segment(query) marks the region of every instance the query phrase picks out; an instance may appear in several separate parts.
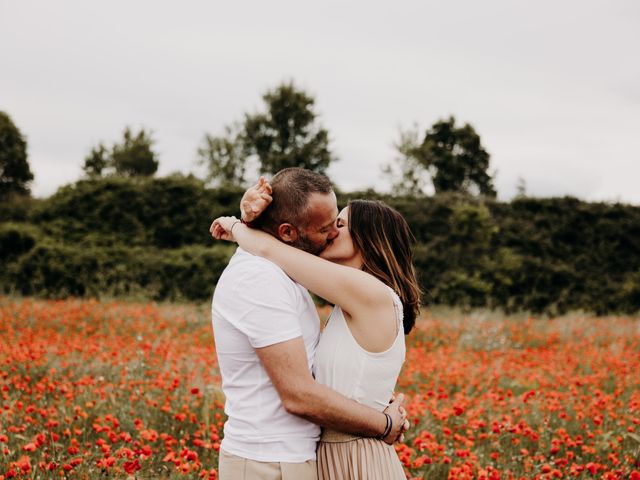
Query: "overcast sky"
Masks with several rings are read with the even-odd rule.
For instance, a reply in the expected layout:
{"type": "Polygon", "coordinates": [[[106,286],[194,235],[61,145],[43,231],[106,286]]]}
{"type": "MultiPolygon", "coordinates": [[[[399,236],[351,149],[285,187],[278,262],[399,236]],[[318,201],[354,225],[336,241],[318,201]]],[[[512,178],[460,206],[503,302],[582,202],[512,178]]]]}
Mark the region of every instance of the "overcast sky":
{"type": "Polygon", "coordinates": [[[196,150],[206,132],[221,135],[224,126],[261,107],[261,94],[288,79],[315,96],[321,123],[329,130],[333,152],[339,159],[327,173],[345,191],[369,187],[389,188],[380,168],[394,158],[393,144],[400,129],[417,124],[422,130],[449,114],[474,126],[490,154],[499,198],[512,198],[519,176],[525,180],[527,193],[537,196],[573,195],[587,199],[640,203],[640,2],[635,0],[439,1],[269,1],[113,1],[105,2],[0,0],[0,109],[8,113],[27,138],[36,196],[50,195],[61,185],[80,179],[82,160],[95,143],[119,141],[125,126],[152,128],[160,156],[159,174],[194,171],[196,150]]]}

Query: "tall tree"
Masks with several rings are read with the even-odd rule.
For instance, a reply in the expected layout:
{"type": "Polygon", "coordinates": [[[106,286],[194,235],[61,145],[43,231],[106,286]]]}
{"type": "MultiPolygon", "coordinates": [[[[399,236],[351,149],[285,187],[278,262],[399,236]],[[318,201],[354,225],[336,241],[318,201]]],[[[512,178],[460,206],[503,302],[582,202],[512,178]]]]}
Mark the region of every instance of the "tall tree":
{"type": "Polygon", "coordinates": [[[206,134],[201,146],[198,149],[199,164],[206,166],[208,171],[207,177],[207,181],[212,181],[220,186],[235,185],[244,185],[246,181],[247,159],[248,155],[245,146],[240,125],[234,124],[235,125],[225,127],[224,135],[220,136],[214,136],[206,134]]]}
{"type": "Polygon", "coordinates": [[[516,187],[516,193],[515,198],[523,198],[527,197],[527,186],[526,181],[523,177],[519,176],[517,180],[516,187]]]}
{"type": "MultiPolygon", "coordinates": [[[[402,177],[396,180],[396,187],[414,192],[423,190],[425,186],[421,175],[426,171],[430,177],[436,193],[453,191],[484,195],[494,197],[496,193],[491,175],[488,173],[490,157],[489,153],[483,147],[479,136],[469,123],[459,128],[455,124],[455,117],[438,121],[426,132],[421,143],[417,132],[401,132],[401,141],[395,146],[401,155],[398,159],[402,177]]],[[[393,170],[388,166],[387,173],[393,170]]]]}
{"type": "Polygon", "coordinates": [[[28,185],[34,178],[29,165],[27,157],[27,144],[19,129],[15,125],[9,116],[4,112],[0,111],[0,197],[5,197],[11,193],[28,194],[30,190],[28,185]]]}
{"type": "Polygon", "coordinates": [[[113,174],[132,177],[139,176],[152,176],[157,171],[159,163],[157,159],[157,155],[153,150],[152,132],[141,129],[136,134],[128,127],[124,129],[122,143],[116,143],[109,149],[101,142],[86,156],[82,167],[87,177],[98,177],[108,174],[113,174]]]}
{"type": "Polygon", "coordinates": [[[157,171],[159,163],[156,154],[152,149],[154,141],[151,137],[151,133],[142,129],[135,135],[128,126],[126,127],[123,134],[123,141],[119,144],[117,143],[113,146],[111,154],[111,161],[116,173],[125,176],[151,176],[157,171]]]}
{"type": "Polygon", "coordinates": [[[291,82],[280,85],[262,95],[267,110],[261,113],[245,115],[243,140],[247,152],[256,155],[259,159],[261,173],[274,173],[286,167],[302,167],[323,173],[334,159],[329,149],[328,131],[320,126],[314,109],[315,99],[304,91],[298,89],[291,82]]]}
{"type": "Polygon", "coordinates": [[[102,176],[104,172],[110,165],[111,160],[109,151],[102,142],[95,147],[93,147],[90,153],[85,158],[83,169],[86,175],[93,178],[102,176]]]}
{"type": "Polygon", "coordinates": [[[383,166],[383,172],[392,178],[394,183],[393,188],[394,192],[403,195],[418,196],[424,193],[425,187],[430,181],[429,173],[424,167],[422,163],[412,154],[413,149],[419,144],[419,132],[416,126],[414,129],[400,132],[400,139],[394,145],[400,156],[396,158],[395,164],[383,166]]]}

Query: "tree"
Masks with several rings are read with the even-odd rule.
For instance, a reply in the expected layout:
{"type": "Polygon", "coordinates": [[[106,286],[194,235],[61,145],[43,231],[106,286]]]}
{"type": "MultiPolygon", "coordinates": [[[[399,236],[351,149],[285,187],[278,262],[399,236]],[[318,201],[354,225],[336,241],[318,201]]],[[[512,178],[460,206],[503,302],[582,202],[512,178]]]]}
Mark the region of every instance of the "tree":
{"type": "Polygon", "coordinates": [[[263,95],[263,99],[266,105],[266,112],[252,115],[245,115],[244,128],[244,141],[247,151],[256,155],[260,162],[261,173],[274,173],[286,167],[301,167],[323,173],[334,159],[329,149],[328,132],[317,123],[314,108],[315,99],[303,91],[298,89],[290,82],[281,85],[263,95]]]}
{"type": "Polygon", "coordinates": [[[15,125],[7,114],[0,110],[0,197],[5,197],[12,193],[25,194],[29,194],[29,184],[34,178],[27,159],[27,144],[20,131],[15,125]]]}
{"type": "MultiPolygon", "coordinates": [[[[496,193],[492,178],[488,172],[490,156],[481,144],[480,138],[471,125],[467,124],[456,128],[454,117],[436,122],[431,128],[425,132],[424,139],[420,143],[418,131],[401,132],[401,140],[395,146],[401,155],[398,159],[402,177],[396,181],[396,187],[412,193],[423,190],[425,186],[422,176],[426,171],[431,180],[436,193],[452,191],[480,194],[495,197],[496,193]]],[[[385,170],[392,174],[391,166],[385,170]]]]}
{"type": "Polygon", "coordinates": [[[526,182],[524,178],[522,177],[518,177],[516,185],[516,193],[515,198],[523,198],[527,197],[527,191],[526,182]]]}
{"type": "Polygon", "coordinates": [[[293,82],[282,84],[262,95],[265,105],[264,111],[253,114],[245,114],[243,121],[225,128],[225,133],[221,136],[205,135],[202,145],[198,150],[199,163],[208,166],[208,179],[220,185],[236,185],[245,183],[248,166],[255,159],[259,172],[273,174],[284,168],[291,167],[300,167],[320,172],[325,172],[330,163],[335,160],[329,149],[328,131],[320,126],[314,108],[315,99],[305,92],[296,88],[293,82]]]}
{"type": "Polygon", "coordinates": [[[425,186],[430,180],[428,172],[417,158],[411,153],[417,144],[419,144],[419,133],[417,127],[414,129],[400,132],[400,139],[394,146],[401,156],[396,159],[396,164],[383,167],[383,172],[394,179],[394,183],[393,188],[394,192],[401,195],[418,196],[424,193],[425,186]],[[399,168],[399,173],[395,171],[394,167],[399,168]]]}
{"type": "Polygon", "coordinates": [[[241,125],[225,126],[225,134],[218,137],[206,134],[202,145],[198,150],[199,163],[207,166],[208,172],[207,177],[207,181],[213,181],[220,186],[241,185],[246,184],[247,154],[242,136],[241,125]]]}
{"type": "Polygon", "coordinates": [[[151,136],[152,132],[142,129],[137,133],[133,133],[130,128],[126,127],[123,133],[123,139],[121,143],[114,143],[110,150],[102,143],[93,148],[84,160],[83,169],[87,177],[100,177],[107,173],[114,173],[121,176],[133,177],[138,176],[151,176],[157,171],[159,163],[157,159],[157,155],[152,149],[154,142],[151,136]]]}
{"type": "Polygon", "coordinates": [[[84,160],[83,170],[88,177],[99,177],[103,175],[103,172],[110,164],[111,159],[108,150],[102,142],[98,146],[94,147],[84,160]]]}
{"type": "Polygon", "coordinates": [[[114,144],[111,154],[111,163],[117,174],[124,176],[151,176],[157,171],[159,163],[152,148],[154,142],[151,136],[151,132],[147,132],[142,128],[135,136],[128,126],[123,133],[123,142],[120,144],[114,144]]]}

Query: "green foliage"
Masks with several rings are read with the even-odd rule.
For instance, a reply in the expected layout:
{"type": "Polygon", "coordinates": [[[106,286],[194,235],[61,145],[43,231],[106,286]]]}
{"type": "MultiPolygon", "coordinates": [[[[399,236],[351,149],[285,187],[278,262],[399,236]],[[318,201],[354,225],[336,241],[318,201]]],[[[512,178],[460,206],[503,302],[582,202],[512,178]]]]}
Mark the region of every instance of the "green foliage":
{"type": "Polygon", "coordinates": [[[110,153],[103,143],[101,143],[95,147],[94,146],[84,162],[83,169],[88,178],[93,178],[102,176],[104,171],[108,168],[111,163],[110,153]]]}
{"type": "Polygon", "coordinates": [[[240,125],[225,127],[225,135],[216,137],[206,134],[202,144],[198,150],[199,164],[207,166],[207,181],[210,181],[219,186],[223,186],[246,185],[246,179],[247,160],[248,154],[246,150],[240,125]]]}
{"type": "Polygon", "coordinates": [[[492,246],[492,240],[498,231],[489,209],[484,203],[459,194],[450,194],[430,198],[425,200],[397,202],[390,198],[389,202],[399,210],[407,219],[419,243],[415,249],[415,263],[420,275],[421,283],[426,294],[425,300],[429,303],[456,305],[467,307],[475,307],[486,306],[498,284],[491,281],[490,272],[500,269],[511,252],[501,252],[501,256],[496,256],[492,246]]]}
{"type": "Polygon", "coordinates": [[[329,149],[328,131],[319,126],[316,120],[316,114],[313,109],[315,101],[311,96],[295,87],[293,82],[279,86],[263,95],[266,108],[266,112],[245,116],[244,129],[245,145],[249,152],[255,154],[259,159],[261,172],[274,174],[282,169],[290,167],[300,167],[324,173],[333,159],[329,149]]]}
{"type": "Polygon", "coordinates": [[[414,130],[400,131],[400,139],[394,146],[399,155],[395,160],[395,164],[383,166],[383,173],[390,177],[393,183],[393,190],[400,195],[413,196],[423,196],[428,184],[432,181],[428,171],[421,162],[412,152],[420,142],[417,126],[414,130]]]}
{"type": "MultiPolygon", "coordinates": [[[[525,197],[506,203],[459,193],[442,194],[431,197],[387,196],[369,192],[339,194],[339,204],[344,205],[351,198],[380,198],[396,208],[408,221],[417,241],[413,255],[427,303],[559,314],[576,308],[600,313],[640,311],[640,206],[584,202],[573,198],[536,199],[525,197]]],[[[192,177],[126,178],[115,176],[82,181],[62,188],[49,199],[26,202],[20,197],[1,203],[0,244],[0,281],[3,290],[45,296],[82,295],[129,295],[162,298],[206,299],[224,265],[222,245],[212,241],[207,230],[212,219],[220,215],[237,214],[242,190],[235,187],[206,188],[203,182],[192,177]]]]}
{"type": "Polygon", "coordinates": [[[153,141],[151,137],[151,133],[141,129],[137,134],[133,134],[128,126],[123,133],[123,140],[121,144],[115,144],[112,149],[111,156],[112,164],[117,174],[125,176],[152,176],[157,170],[159,163],[152,149],[153,141]]]}
{"type": "Polygon", "coordinates": [[[6,197],[1,199],[0,204],[0,222],[28,222],[32,213],[44,200],[21,194],[11,194],[6,197]]]}
{"type": "Polygon", "coordinates": [[[324,173],[334,158],[330,151],[328,131],[319,124],[314,108],[315,99],[302,90],[297,89],[293,83],[285,83],[263,94],[264,111],[252,114],[245,114],[242,122],[226,127],[223,136],[206,135],[201,146],[198,150],[199,162],[207,166],[208,172],[207,179],[217,185],[245,185],[248,162],[256,159],[260,173],[274,174],[282,169],[290,167],[300,167],[324,173]]]}
{"type": "Polygon", "coordinates": [[[194,246],[171,250],[160,250],[141,247],[130,248],[125,245],[110,247],[91,247],[43,242],[30,249],[0,274],[0,283],[5,293],[9,292],[46,297],[87,296],[93,297],[138,296],[159,300],[178,300],[201,301],[210,298],[214,287],[233,250],[232,245],[222,244],[211,247],[194,246]]]}
{"type": "MultiPolygon", "coordinates": [[[[397,159],[401,173],[395,186],[398,190],[414,194],[424,191],[425,186],[424,177],[426,172],[430,177],[436,193],[451,192],[463,192],[495,197],[496,193],[492,179],[488,172],[490,156],[481,144],[480,138],[473,127],[467,123],[461,127],[456,127],[454,116],[437,122],[425,134],[423,140],[419,141],[419,133],[415,130],[401,133],[401,139],[395,146],[401,156],[397,159]]],[[[387,167],[386,171],[393,176],[393,168],[387,167]]]]}
{"type": "Polygon", "coordinates": [[[633,311],[639,308],[640,304],[640,268],[634,272],[632,271],[625,274],[622,284],[622,288],[616,292],[616,297],[618,308],[622,311],[633,311]]]}
{"type": "Polygon", "coordinates": [[[37,228],[28,224],[8,223],[0,224],[0,262],[4,263],[14,260],[32,249],[36,244],[41,235],[37,228]]]}
{"type": "Polygon", "coordinates": [[[122,143],[115,143],[109,151],[102,142],[93,148],[84,160],[83,169],[86,175],[90,178],[100,177],[106,173],[114,173],[121,176],[132,177],[147,177],[152,176],[156,173],[159,164],[156,153],[152,149],[154,142],[151,136],[153,134],[142,129],[136,134],[130,128],[126,127],[123,133],[122,143]]]}
{"type": "Polygon", "coordinates": [[[102,179],[84,180],[62,188],[33,213],[33,220],[48,235],[66,242],[105,246],[116,244],[135,246],[151,245],[157,248],[175,248],[191,244],[210,245],[211,241],[208,231],[209,225],[214,216],[237,213],[242,190],[230,188],[206,190],[202,181],[195,178],[177,175],[158,179],[133,179],[110,177],[102,179]]]}
{"type": "Polygon", "coordinates": [[[12,194],[29,194],[29,184],[33,179],[33,175],[30,169],[27,158],[27,144],[19,129],[15,125],[9,116],[4,112],[0,111],[0,198],[6,198],[12,194]]]}
{"type": "Polygon", "coordinates": [[[372,192],[343,195],[338,201],[343,205],[351,198],[380,198],[393,206],[404,215],[417,239],[414,258],[427,303],[473,307],[501,308],[507,311],[526,310],[537,313],[559,314],[572,310],[582,309],[601,314],[613,312],[637,312],[640,308],[640,208],[627,205],[583,202],[570,197],[545,199],[523,198],[506,203],[459,194],[443,194],[430,197],[404,197],[374,196],[372,192]]]}
{"type": "Polygon", "coordinates": [[[632,311],[640,309],[640,304],[633,305],[629,300],[634,295],[623,292],[633,292],[634,274],[640,270],[640,208],[621,204],[589,203],[570,197],[554,199],[520,198],[508,204],[492,203],[492,214],[501,227],[500,236],[494,240],[494,244],[508,247],[521,254],[525,261],[518,276],[514,276],[514,283],[511,294],[517,304],[526,299],[534,305],[531,309],[563,312],[572,309],[584,308],[599,313],[622,311],[632,311]]]}

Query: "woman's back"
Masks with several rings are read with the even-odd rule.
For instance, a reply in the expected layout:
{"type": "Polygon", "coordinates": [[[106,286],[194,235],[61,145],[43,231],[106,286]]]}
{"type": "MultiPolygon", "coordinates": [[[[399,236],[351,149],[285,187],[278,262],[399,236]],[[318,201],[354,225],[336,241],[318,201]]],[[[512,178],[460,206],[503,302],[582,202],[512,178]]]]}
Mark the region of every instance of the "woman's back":
{"type": "Polygon", "coordinates": [[[402,304],[400,299],[392,290],[388,289],[394,303],[396,318],[396,336],[391,347],[382,352],[370,352],[361,347],[353,336],[341,308],[336,306],[330,315],[316,351],[315,366],[315,375],[317,381],[339,392],[347,397],[380,411],[384,410],[392,397],[396,382],[404,361],[406,352],[404,338],[402,304]]]}

